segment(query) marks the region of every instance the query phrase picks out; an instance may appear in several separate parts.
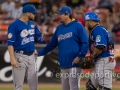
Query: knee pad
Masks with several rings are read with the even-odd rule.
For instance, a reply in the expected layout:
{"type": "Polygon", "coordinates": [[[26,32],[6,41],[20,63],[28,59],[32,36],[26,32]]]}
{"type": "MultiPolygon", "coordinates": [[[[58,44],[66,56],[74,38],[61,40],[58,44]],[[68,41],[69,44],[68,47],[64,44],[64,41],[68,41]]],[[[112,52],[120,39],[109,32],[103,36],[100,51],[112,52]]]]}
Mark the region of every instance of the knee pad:
{"type": "Polygon", "coordinates": [[[86,90],[97,90],[93,85],[90,79],[89,79],[87,83],[86,84],[86,90]]]}
{"type": "Polygon", "coordinates": [[[112,90],[109,88],[107,88],[103,86],[99,86],[99,90],[112,90]]]}

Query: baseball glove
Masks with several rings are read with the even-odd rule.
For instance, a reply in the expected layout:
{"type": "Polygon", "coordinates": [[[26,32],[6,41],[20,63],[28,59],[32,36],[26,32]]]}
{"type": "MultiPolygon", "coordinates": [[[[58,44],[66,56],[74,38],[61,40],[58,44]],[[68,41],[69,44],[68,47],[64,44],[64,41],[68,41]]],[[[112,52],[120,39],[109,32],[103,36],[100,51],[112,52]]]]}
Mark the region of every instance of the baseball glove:
{"type": "Polygon", "coordinates": [[[80,68],[85,69],[90,69],[94,67],[94,60],[90,60],[89,57],[84,57],[80,58],[79,64],[80,68]]]}

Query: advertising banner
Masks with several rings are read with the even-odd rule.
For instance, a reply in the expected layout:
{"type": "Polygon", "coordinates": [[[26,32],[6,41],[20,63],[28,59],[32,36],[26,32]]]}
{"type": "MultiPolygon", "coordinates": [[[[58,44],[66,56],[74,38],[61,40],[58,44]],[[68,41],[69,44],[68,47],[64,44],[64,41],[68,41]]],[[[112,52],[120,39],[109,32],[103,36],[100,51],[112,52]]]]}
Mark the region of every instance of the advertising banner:
{"type": "MultiPolygon", "coordinates": [[[[59,65],[57,64],[58,60],[58,54],[57,49],[54,49],[54,50],[47,54],[47,55],[35,58],[37,59],[37,64],[38,76],[39,82],[46,83],[52,82],[57,83],[61,82],[60,81],[60,78],[54,78],[54,77],[53,73],[56,68],[57,73],[58,72],[60,72],[59,65]]],[[[7,48],[7,46],[0,46],[0,83],[8,83],[13,81],[12,72],[12,67],[10,63],[10,58],[7,48]]],[[[46,45],[38,45],[40,46],[36,46],[36,50],[39,50],[45,46],[46,45]]],[[[26,83],[26,78],[25,81],[26,83]]]]}
{"type": "MultiPolygon", "coordinates": [[[[47,55],[35,58],[37,59],[37,64],[36,62],[37,66],[38,76],[39,83],[59,83],[61,82],[60,78],[60,70],[58,60],[58,52],[57,48],[55,49],[47,54],[47,55]],[[59,74],[59,76],[57,76],[57,78],[54,77],[55,73],[54,75],[54,71],[59,74]]],[[[7,48],[7,46],[0,46],[0,83],[11,83],[13,81],[12,72],[12,67],[10,63],[10,58],[7,48]]],[[[115,45],[115,51],[114,49],[115,57],[115,58],[117,62],[116,67],[114,71],[116,73],[120,73],[120,45],[115,45]]],[[[36,50],[39,50],[45,46],[46,45],[36,45],[36,50]]],[[[84,70],[83,69],[82,73],[87,73],[92,71],[90,70],[86,70],[88,69],[84,70]]],[[[27,82],[26,80],[25,78],[25,82],[27,82]]]]}

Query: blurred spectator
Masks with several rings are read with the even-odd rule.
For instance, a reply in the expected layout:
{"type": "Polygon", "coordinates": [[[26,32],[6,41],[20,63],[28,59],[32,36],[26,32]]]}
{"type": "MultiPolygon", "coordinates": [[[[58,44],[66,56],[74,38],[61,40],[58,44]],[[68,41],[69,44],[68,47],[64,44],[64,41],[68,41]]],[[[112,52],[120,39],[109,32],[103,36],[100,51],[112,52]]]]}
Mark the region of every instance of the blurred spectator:
{"type": "Polygon", "coordinates": [[[22,5],[24,5],[28,3],[32,3],[36,5],[36,7],[39,12],[36,16],[35,19],[35,23],[39,24],[40,26],[41,31],[43,32],[46,39],[46,41],[45,43],[49,42],[49,41],[52,36],[52,35],[56,29],[56,27],[60,24],[59,19],[56,13],[55,12],[59,10],[57,9],[61,6],[63,6],[67,5],[71,6],[73,12],[72,17],[76,19],[81,23],[84,25],[85,25],[85,23],[83,17],[84,13],[92,11],[94,11],[99,14],[98,15],[101,20],[100,23],[107,28],[109,28],[110,31],[111,29],[114,34],[115,32],[115,36],[119,35],[119,29],[115,29],[119,27],[120,19],[119,19],[119,23],[117,23],[118,21],[118,19],[116,17],[120,12],[120,0],[19,0],[20,2],[17,2],[18,0],[17,1],[13,2],[13,0],[0,0],[0,2],[4,2],[5,3],[1,4],[1,11],[0,13],[3,11],[3,14],[0,14],[0,19],[0,24],[6,24],[6,22],[10,22],[10,20],[19,18],[22,13],[22,5]],[[113,25],[115,22],[116,24],[115,24],[113,28],[113,25]],[[7,18],[8,20],[3,20],[7,18]],[[21,5],[19,4],[21,3],[21,5]],[[38,4],[35,4],[36,3],[38,4]]]}
{"type": "Polygon", "coordinates": [[[53,28],[53,26],[52,25],[48,25],[47,29],[42,32],[44,40],[44,43],[48,43],[52,37],[54,33],[53,28]]]}
{"type": "Polygon", "coordinates": [[[48,16],[46,12],[46,9],[44,12],[41,6],[38,6],[40,7],[36,9],[40,12],[36,15],[35,19],[35,23],[36,21],[39,25],[44,24],[44,25],[47,24],[48,20],[48,16]]]}
{"type": "Polygon", "coordinates": [[[118,23],[116,23],[113,27],[112,31],[114,39],[115,37],[116,39],[115,40],[120,42],[120,16],[119,14],[119,19],[118,23]]]}
{"type": "Polygon", "coordinates": [[[51,39],[53,35],[56,30],[56,29],[60,23],[56,20],[53,20],[52,22],[52,19],[48,26],[46,27],[48,28],[42,27],[44,28],[40,28],[42,29],[42,33],[44,38],[44,43],[48,43],[51,39]],[[44,29],[44,30],[43,31],[43,29],[44,29]]]}
{"type": "Polygon", "coordinates": [[[38,8],[38,7],[42,1],[43,0],[20,0],[20,2],[23,6],[27,4],[31,4],[35,5],[36,8],[38,8]]]}
{"type": "Polygon", "coordinates": [[[12,12],[13,7],[14,9],[15,3],[11,0],[7,0],[3,3],[2,4],[2,8],[1,6],[2,13],[6,13],[6,14],[10,12],[11,10],[12,12]]]}
{"type": "Polygon", "coordinates": [[[85,26],[84,15],[83,11],[79,10],[77,10],[76,13],[76,18],[75,19],[79,21],[83,26],[85,26]]]}
{"type": "Polygon", "coordinates": [[[25,4],[29,2],[29,0],[20,0],[21,4],[25,4]]]}
{"type": "Polygon", "coordinates": [[[115,13],[119,13],[120,11],[120,0],[115,0],[114,9],[115,9],[115,13]]]}
{"type": "Polygon", "coordinates": [[[22,7],[20,1],[21,0],[15,0],[15,6],[12,10],[12,11],[9,12],[8,15],[7,19],[16,19],[20,18],[20,17],[22,14],[22,7]]]}
{"type": "MultiPolygon", "coordinates": [[[[114,0],[99,0],[99,6],[97,8],[101,14],[103,14],[102,18],[103,17],[105,21],[106,22],[103,22],[108,24],[106,26],[108,27],[105,27],[110,29],[110,24],[109,26],[110,22],[109,20],[111,15],[113,18],[115,17],[114,12],[114,8],[113,10],[114,4],[114,0]]],[[[115,22],[115,19],[113,19],[113,22],[115,22]]]]}
{"type": "Polygon", "coordinates": [[[99,5],[95,11],[96,12],[98,13],[100,18],[101,18],[101,24],[106,27],[106,28],[111,29],[111,25],[109,24],[116,22],[115,15],[114,11],[115,13],[114,6],[114,0],[99,0],[99,5]],[[111,19],[111,23],[110,20],[110,18],[111,19]],[[111,17],[112,17],[113,18],[111,18],[111,17]]]}
{"type": "Polygon", "coordinates": [[[109,15],[109,11],[106,9],[96,9],[95,11],[98,15],[98,16],[100,19],[101,26],[102,25],[107,28],[110,29],[110,24],[109,15]]]}
{"type": "Polygon", "coordinates": [[[85,0],[85,7],[86,7],[91,10],[94,10],[97,6],[98,8],[98,1],[100,0],[85,0]]]}
{"type": "Polygon", "coordinates": [[[80,6],[78,5],[84,4],[84,0],[68,0],[67,2],[68,6],[75,7],[80,6]]]}
{"type": "Polygon", "coordinates": [[[52,5],[52,9],[49,15],[50,15],[50,19],[52,20],[56,20],[57,19],[57,15],[58,14],[54,13],[58,11],[58,9],[57,5],[52,5]]]}
{"type": "Polygon", "coordinates": [[[68,1],[69,0],[56,0],[57,2],[57,4],[60,8],[62,6],[66,6],[68,1]]]}
{"type": "Polygon", "coordinates": [[[57,27],[59,26],[60,22],[58,20],[54,20],[53,23],[53,34],[55,32],[57,27]]]}
{"type": "Polygon", "coordinates": [[[42,1],[43,0],[29,0],[29,3],[33,4],[33,6],[34,4],[37,9],[38,7],[42,1]]]}
{"type": "Polygon", "coordinates": [[[113,12],[114,0],[99,0],[99,6],[96,8],[104,8],[110,10],[108,11],[112,13],[113,12]]]}
{"type": "Polygon", "coordinates": [[[2,4],[4,1],[5,0],[0,0],[0,4],[2,4]]]}
{"type": "Polygon", "coordinates": [[[41,3],[43,1],[41,0],[29,0],[30,3],[41,3]]]}
{"type": "Polygon", "coordinates": [[[49,15],[51,11],[52,5],[50,0],[46,0],[46,1],[42,3],[42,7],[43,13],[46,13],[49,17],[49,15]]]}
{"type": "Polygon", "coordinates": [[[83,11],[85,15],[86,12],[90,12],[92,10],[90,10],[87,8],[86,8],[84,4],[80,4],[82,5],[79,5],[79,9],[83,11]]]}
{"type": "Polygon", "coordinates": [[[67,5],[65,1],[64,1],[60,3],[59,2],[59,7],[66,6],[67,5]]]}
{"type": "Polygon", "coordinates": [[[0,14],[2,14],[1,6],[2,6],[0,3],[0,14]]]}

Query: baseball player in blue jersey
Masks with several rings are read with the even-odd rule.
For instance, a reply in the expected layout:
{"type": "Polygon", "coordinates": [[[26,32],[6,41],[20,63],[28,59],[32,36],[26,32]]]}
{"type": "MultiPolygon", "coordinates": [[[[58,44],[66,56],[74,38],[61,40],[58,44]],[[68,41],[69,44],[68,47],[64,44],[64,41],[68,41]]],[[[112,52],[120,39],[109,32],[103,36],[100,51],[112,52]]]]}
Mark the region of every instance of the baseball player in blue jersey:
{"type": "Polygon", "coordinates": [[[113,50],[114,48],[114,44],[109,32],[104,27],[100,25],[100,20],[97,14],[93,12],[89,12],[84,15],[85,24],[89,31],[90,31],[89,38],[90,54],[90,60],[94,60],[95,64],[94,68],[93,69],[93,73],[92,71],[91,76],[90,78],[86,84],[86,90],[97,90],[98,87],[99,89],[100,90],[111,90],[112,86],[112,72],[114,69],[116,63],[115,63],[113,50]]]}
{"type": "Polygon", "coordinates": [[[34,52],[35,48],[34,47],[34,43],[35,41],[39,43],[41,43],[43,41],[42,34],[39,29],[37,25],[33,25],[35,24],[31,21],[33,21],[36,14],[38,13],[33,5],[29,4],[28,4],[24,6],[22,11],[24,12],[20,18],[21,19],[16,20],[12,23],[9,25],[8,32],[8,38],[7,40],[8,44],[8,48],[10,56],[12,68],[13,78],[14,86],[14,90],[22,90],[23,82],[24,82],[24,78],[26,75],[30,90],[37,90],[37,86],[38,82],[36,68],[34,52]]]}
{"type": "Polygon", "coordinates": [[[89,45],[88,44],[88,37],[85,28],[77,21],[76,20],[72,21],[72,11],[70,7],[66,6],[62,6],[57,13],[59,15],[60,19],[60,21],[62,24],[58,26],[50,42],[41,50],[36,53],[36,55],[41,56],[46,54],[58,46],[58,54],[61,71],[62,75],[61,74],[62,82],[62,90],[79,90],[79,76],[81,72],[81,69],[79,68],[79,64],[76,64],[72,65],[73,60],[75,59],[76,60],[80,58],[78,57],[84,57],[86,54],[88,50],[89,45]]]}

